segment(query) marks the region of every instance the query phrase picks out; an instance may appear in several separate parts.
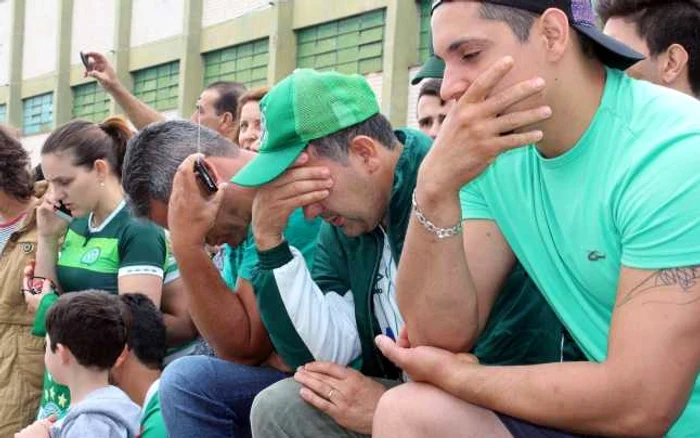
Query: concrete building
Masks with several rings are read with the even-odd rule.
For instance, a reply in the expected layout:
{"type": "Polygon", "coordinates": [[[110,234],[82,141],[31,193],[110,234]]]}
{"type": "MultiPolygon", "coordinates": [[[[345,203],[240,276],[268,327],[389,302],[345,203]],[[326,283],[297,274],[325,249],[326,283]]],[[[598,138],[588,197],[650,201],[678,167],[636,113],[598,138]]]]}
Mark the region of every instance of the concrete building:
{"type": "Polygon", "coordinates": [[[0,121],[21,129],[24,144],[36,163],[42,143],[52,129],[74,118],[85,118],[97,121],[122,111],[92,79],[84,78],[78,51],[97,51],[109,54],[118,74],[137,96],[170,117],[188,117],[204,84],[223,79],[240,81],[250,86],[275,83],[300,66],[365,75],[376,93],[383,111],[396,126],[415,125],[415,104],[417,89],[409,86],[409,79],[428,55],[430,0],[0,0],[0,121]]]}

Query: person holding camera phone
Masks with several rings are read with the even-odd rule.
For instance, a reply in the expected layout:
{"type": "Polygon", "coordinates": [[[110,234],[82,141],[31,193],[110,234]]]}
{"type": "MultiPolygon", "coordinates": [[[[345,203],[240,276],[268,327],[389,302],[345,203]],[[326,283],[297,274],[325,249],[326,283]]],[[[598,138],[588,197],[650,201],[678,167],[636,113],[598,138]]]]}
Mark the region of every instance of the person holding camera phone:
{"type": "MultiPolygon", "coordinates": [[[[121,186],[121,167],[126,145],[132,133],[124,120],[115,117],[98,124],[85,121],[73,121],[59,128],[50,135],[42,149],[42,167],[49,186],[49,192],[37,210],[38,244],[35,267],[31,263],[25,273],[25,296],[28,306],[36,312],[32,334],[43,337],[45,333],[44,320],[47,311],[57,299],[57,291],[65,292],[98,289],[117,294],[138,291],[149,297],[159,308],[165,280],[178,280],[167,274],[169,251],[164,230],[152,223],[135,219],[127,205],[121,186]],[[56,213],[60,201],[72,212],[73,219],[70,225],[56,213]],[[36,282],[37,276],[46,280],[36,282]]],[[[46,373],[39,419],[44,419],[54,415],[59,418],[64,415],[70,404],[68,389],[59,384],[46,373]]]]}
{"type": "Polygon", "coordinates": [[[43,339],[31,336],[29,332],[34,316],[26,309],[22,295],[18,293],[22,286],[22,268],[35,256],[37,244],[36,208],[40,202],[38,197],[45,184],[37,184],[33,188],[33,179],[29,170],[30,159],[14,133],[0,125],[0,355],[3,365],[0,369],[0,437],[9,436],[34,420],[41,395],[44,344],[43,339]]]}

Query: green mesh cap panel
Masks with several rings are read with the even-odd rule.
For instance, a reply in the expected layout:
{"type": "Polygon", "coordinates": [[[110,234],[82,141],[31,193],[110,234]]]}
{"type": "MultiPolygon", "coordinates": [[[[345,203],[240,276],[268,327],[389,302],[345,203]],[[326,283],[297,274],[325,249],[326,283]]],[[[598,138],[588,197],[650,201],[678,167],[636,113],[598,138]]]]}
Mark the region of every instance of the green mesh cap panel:
{"type": "Polygon", "coordinates": [[[232,181],[241,186],[259,186],[274,180],[291,165],[312,140],[324,137],[362,122],[379,113],[379,107],[374,94],[364,77],[357,75],[345,75],[334,72],[319,72],[308,69],[299,69],[276,85],[261,101],[262,129],[261,145],[257,157],[235,175],[232,181]]]}
{"type": "Polygon", "coordinates": [[[361,75],[343,75],[335,73],[319,73],[312,70],[300,70],[294,79],[293,96],[293,101],[296,123],[296,131],[301,139],[306,142],[326,136],[366,120],[380,111],[374,94],[366,80],[361,75]]]}

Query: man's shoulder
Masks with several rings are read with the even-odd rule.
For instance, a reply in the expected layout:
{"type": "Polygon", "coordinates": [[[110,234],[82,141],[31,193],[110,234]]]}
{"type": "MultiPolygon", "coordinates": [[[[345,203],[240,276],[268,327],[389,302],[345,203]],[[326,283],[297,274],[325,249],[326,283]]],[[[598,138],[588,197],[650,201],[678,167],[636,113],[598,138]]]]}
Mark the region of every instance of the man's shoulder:
{"type": "Polygon", "coordinates": [[[626,78],[621,83],[617,100],[608,108],[610,112],[609,116],[615,117],[624,125],[620,128],[627,128],[641,143],[654,144],[689,134],[700,134],[700,101],[681,92],[644,81],[626,78]]]}

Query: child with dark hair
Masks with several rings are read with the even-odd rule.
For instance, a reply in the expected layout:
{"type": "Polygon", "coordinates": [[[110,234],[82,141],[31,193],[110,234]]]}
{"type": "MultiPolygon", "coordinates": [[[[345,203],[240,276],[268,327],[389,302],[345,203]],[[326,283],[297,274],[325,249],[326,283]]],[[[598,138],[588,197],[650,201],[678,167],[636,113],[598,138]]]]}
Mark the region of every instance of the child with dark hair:
{"type": "Polygon", "coordinates": [[[142,406],[140,438],[166,438],[167,434],[160,407],[160,400],[158,391],[163,364],[166,353],[166,328],[163,321],[163,316],[148,297],[139,293],[127,293],[119,296],[127,308],[129,325],[128,330],[127,347],[124,353],[117,360],[110,373],[111,381],[124,391],[130,397],[132,401],[142,406]]]}
{"type": "Polygon", "coordinates": [[[91,290],[78,293],[63,294],[48,312],[46,319],[46,343],[45,364],[52,376],[59,382],[66,385],[71,391],[72,405],[65,417],[58,421],[53,418],[38,421],[16,434],[14,438],[79,438],[90,437],[113,438],[134,438],[138,436],[138,426],[140,410],[120,388],[109,385],[109,371],[123,352],[128,336],[128,316],[124,305],[119,298],[102,291],[91,290]]]}

